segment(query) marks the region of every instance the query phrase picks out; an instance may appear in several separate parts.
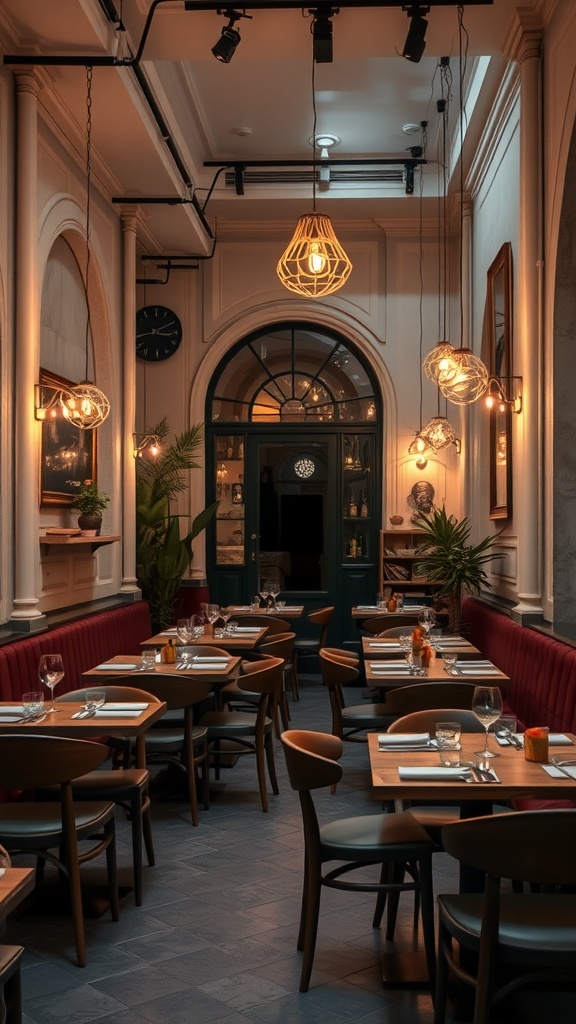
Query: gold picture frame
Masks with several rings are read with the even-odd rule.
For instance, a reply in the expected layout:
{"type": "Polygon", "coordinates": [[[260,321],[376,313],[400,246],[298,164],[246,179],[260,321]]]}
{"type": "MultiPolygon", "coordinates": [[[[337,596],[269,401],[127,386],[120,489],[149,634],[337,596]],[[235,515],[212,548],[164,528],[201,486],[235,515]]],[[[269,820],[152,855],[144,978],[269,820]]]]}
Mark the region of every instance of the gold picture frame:
{"type": "MultiPolygon", "coordinates": [[[[489,366],[491,376],[500,379],[513,377],[513,363],[512,245],[508,242],[503,244],[487,273],[487,317],[489,328],[490,353],[489,366]]],[[[512,515],[512,409],[510,404],[496,401],[490,412],[490,519],[509,519],[512,515]]]]}
{"type": "MultiPolygon", "coordinates": [[[[42,422],[40,465],[40,507],[70,508],[84,481],[88,479],[96,481],[96,458],[97,430],[81,430],[65,418],[60,407],[55,405],[42,422]]],[[[73,386],[73,382],[41,368],[39,379],[40,388],[57,390],[63,387],[73,386]]]]}

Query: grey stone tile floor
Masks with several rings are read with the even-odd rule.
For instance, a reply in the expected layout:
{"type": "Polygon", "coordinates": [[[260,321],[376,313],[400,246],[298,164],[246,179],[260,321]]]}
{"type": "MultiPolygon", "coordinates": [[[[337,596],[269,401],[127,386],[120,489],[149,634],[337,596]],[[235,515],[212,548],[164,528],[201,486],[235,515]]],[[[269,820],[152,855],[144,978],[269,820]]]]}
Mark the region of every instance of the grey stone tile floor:
{"type": "MultiPolygon", "coordinates": [[[[316,956],[309,993],[299,994],[300,956],[295,948],[300,906],[302,870],[302,837],[299,801],[289,787],[281,746],[277,742],[276,757],[281,795],[269,797],[269,813],[261,812],[253,757],[243,757],[211,786],[211,809],[201,812],[199,828],[192,827],[178,784],[165,773],[156,776],[153,789],[156,866],[145,870],[143,906],[134,907],[131,891],[122,896],[120,922],[112,922],[108,912],[86,920],[88,963],[82,970],[75,965],[71,928],[65,912],[30,904],[19,917],[11,917],[3,941],[25,946],[22,977],[25,1024],[84,1024],[93,1020],[106,1024],[307,1024],[432,1024],[432,1001],[427,991],[383,988],[380,970],[380,950],[392,947],[371,924],[374,896],[323,890],[316,956]]],[[[366,745],[346,743],[343,756],[344,777],[335,794],[317,793],[317,803],[322,819],[379,811],[370,794],[366,745]]],[[[527,1024],[539,1024],[544,1017],[557,1024],[574,1024],[576,1005],[574,995],[527,994],[508,999],[494,1015],[494,1021],[506,1021],[511,1015],[527,1024]]],[[[300,702],[290,704],[292,726],[330,731],[329,699],[317,676],[303,677],[300,702]]],[[[413,949],[411,895],[403,894],[394,947],[413,949]]],[[[130,826],[119,813],[117,823],[121,884],[130,885],[130,826]]],[[[453,891],[457,883],[456,864],[442,853],[435,857],[435,891],[453,891]]],[[[102,883],[101,868],[87,865],[84,875],[90,884],[102,883]]]]}

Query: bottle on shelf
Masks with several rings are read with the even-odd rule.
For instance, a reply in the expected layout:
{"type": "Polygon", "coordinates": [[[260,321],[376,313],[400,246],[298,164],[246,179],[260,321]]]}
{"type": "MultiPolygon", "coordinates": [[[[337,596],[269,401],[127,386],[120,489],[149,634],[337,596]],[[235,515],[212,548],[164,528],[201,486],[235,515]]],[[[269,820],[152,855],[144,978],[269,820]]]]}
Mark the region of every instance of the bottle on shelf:
{"type": "Polygon", "coordinates": [[[361,495],[360,515],[363,519],[368,517],[368,505],[366,495],[361,495]]]}
{"type": "Polygon", "coordinates": [[[359,533],[357,538],[356,557],[358,558],[362,557],[363,553],[363,539],[362,534],[359,533]]]}
{"type": "Polygon", "coordinates": [[[349,543],[348,552],[349,556],[353,558],[357,558],[357,548],[358,544],[357,540],[356,535],[352,535],[349,543]]]}
{"type": "Polygon", "coordinates": [[[348,512],[349,517],[354,518],[358,516],[358,506],[356,498],[352,495],[350,502],[348,512]]]}
{"type": "Polygon", "coordinates": [[[387,603],[387,611],[392,613],[396,612],[397,608],[397,602],[396,595],[392,594],[387,603]]]}

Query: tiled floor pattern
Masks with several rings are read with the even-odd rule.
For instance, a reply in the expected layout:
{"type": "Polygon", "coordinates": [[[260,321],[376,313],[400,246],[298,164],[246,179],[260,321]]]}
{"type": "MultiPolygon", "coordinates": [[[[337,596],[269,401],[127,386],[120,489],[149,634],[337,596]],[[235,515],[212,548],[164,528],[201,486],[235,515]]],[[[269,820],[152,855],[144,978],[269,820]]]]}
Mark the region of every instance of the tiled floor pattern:
{"type": "MultiPolygon", "coordinates": [[[[253,758],[243,758],[212,787],[212,805],[193,829],[187,805],[160,776],[155,785],[155,868],[146,868],[143,906],[135,909],[130,893],[122,899],[120,922],[113,923],[108,914],[87,921],[88,965],[83,970],[75,966],[71,930],[65,916],[31,911],[10,922],[4,941],[24,944],[23,992],[25,1024],[80,1024],[97,1020],[103,1024],[287,1024],[432,1024],[432,1002],[426,992],[382,988],[378,953],[384,940],[370,925],[375,897],[324,890],[316,958],[309,993],[299,994],[300,957],[295,948],[301,890],[302,862],[301,818],[297,796],[289,788],[281,747],[277,747],[280,796],[271,796],[269,814],[262,813],[257,792],[253,758]]],[[[379,810],[369,795],[366,745],[347,743],[343,758],[345,777],[334,796],[321,792],[316,800],[325,818],[379,810]]],[[[573,996],[554,997],[529,995],[505,1003],[493,1019],[504,1021],[512,1015],[527,1024],[548,1020],[557,1024],[574,1024],[576,1003],[573,996]]],[[[330,730],[327,694],[316,679],[309,677],[303,683],[301,702],[291,705],[292,726],[330,730]]],[[[435,856],[436,891],[453,889],[456,883],[455,864],[445,855],[435,856]]],[[[130,828],[120,815],[118,825],[122,879],[129,882],[130,828]]],[[[411,943],[412,900],[403,896],[396,944],[405,946],[411,943]]],[[[94,879],[97,868],[87,867],[87,874],[94,879]]]]}

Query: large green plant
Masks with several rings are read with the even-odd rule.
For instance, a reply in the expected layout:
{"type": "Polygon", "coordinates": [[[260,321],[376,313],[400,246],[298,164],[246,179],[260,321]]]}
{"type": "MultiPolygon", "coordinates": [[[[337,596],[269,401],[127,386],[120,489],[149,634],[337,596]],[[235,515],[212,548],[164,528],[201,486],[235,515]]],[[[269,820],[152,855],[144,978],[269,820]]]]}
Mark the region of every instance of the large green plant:
{"type": "Polygon", "coordinates": [[[491,589],[491,584],[484,567],[494,559],[503,557],[503,553],[491,550],[500,535],[488,535],[476,545],[468,544],[472,527],[470,519],[466,517],[459,521],[454,515],[448,515],[444,507],[434,509],[428,515],[420,513],[415,521],[418,528],[427,534],[421,548],[424,556],[415,564],[415,570],[432,582],[441,584],[436,596],[449,598],[450,630],[459,633],[461,626],[461,605],[464,592],[477,595],[482,588],[491,589]]]}
{"type": "Polygon", "coordinates": [[[168,422],[164,419],[152,430],[161,442],[159,455],[155,458],[138,458],[137,463],[136,498],[137,548],[136,553],[138,581],[144,597],[149,603],[153,627],[157,630],[162,629],[172,622],[174,615],[174,601],[182,579],[193,558],[192,542],[204,529],[216,510],[218,502],[213,503],[193,519],[190,530],[182,537],[180,520],[190,517],[171,514],[171,504],[177,495],[187,490],[190,484],[189,470],[200,468],[195,458],[203,438],[203,428],[201,424],[174,437],[170,444],[166,443],[169,433],[168,422]]]}

